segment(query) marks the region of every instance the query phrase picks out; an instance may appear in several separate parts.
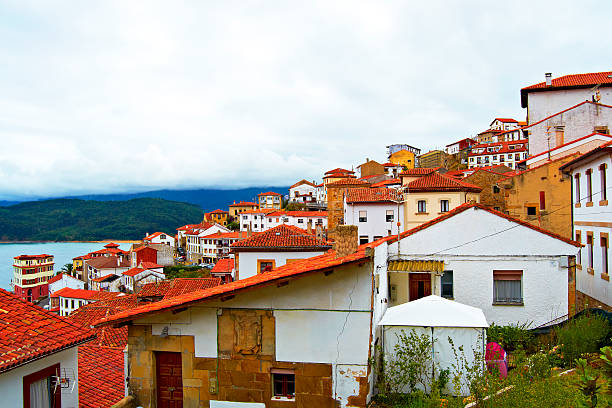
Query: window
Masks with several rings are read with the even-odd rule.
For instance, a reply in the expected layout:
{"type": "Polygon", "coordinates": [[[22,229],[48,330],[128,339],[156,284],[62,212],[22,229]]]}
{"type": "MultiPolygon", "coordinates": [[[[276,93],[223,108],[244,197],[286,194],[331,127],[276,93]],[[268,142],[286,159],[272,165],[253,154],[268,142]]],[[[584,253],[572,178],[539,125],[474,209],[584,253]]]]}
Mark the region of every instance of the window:
{"type": "Polygon", "coordinates": [[[591,232],[587,232],[587,247],[588,263],[588,267],[592,269],[593,267],[593,233],[591,232]]]}
{"type": "Polygon", "coordinates": [[[536,208],[535,206],[528,206],[526,207],[527,211],[527,215],[530,216],[535,216],[537,215],[536,208]]]}
{"type": "Polygon", "coordinates": [[[600,185],[601,191],[601,200],[607,200],[607,194],[606,189],[607,191],[606,168],[606,164],[604,163],[599,166],[600,174],[600,181],[601,181],[600,185]]]}
{"type": "Polygon", "coordinates": [[[539,195],[540,210],[545,210],[545,192],[540,190],[539,195]]]}
{"type": "Polygon", "coordinates": [[[56,388],[54,385],[53,377],[58,375],[60,371],[60,364],[56,364],[37,372],[24,376],[23,383],[24,407],[58,407],[62,406],[61,399],[61,390],[56,388]]]}
{"type": "Polygon", "coordinates": [[[273,395],[276,398],[288,398],[293,399],[295,396],[295,375],[292,370],[288,370],[272,369],[273,395]]]}
{"type": "Polygon", "coordinates": [[[575,190],[575,203],[580,203],[581,199],[580,194],[580,174],[578,173],[579,174],[575,174],[574,178],[575,190]]]}
{"type": "Polygon", "coordinates": [[[588,202],[592,202],[593,201],[592,196],[592,171],[593,170],[589,169],[586,171],[587,183],[587,196],[588,202]]]}
{"type": "Polygon", "coordinates": [[[299,218],[298,221],[297,219],[298,224],[303,224],[304,223],[304,219],[299,218]]]}
{"type": "Polygon", "coordinates": [[[289,218],[283,218],[283,223],[285,223],[289,222],[289,218]]]}
{"type": "Polygon", "coordinates": [[[453,271],[444,271],[442,276],[441,279],[441,296],[445,298],[450,298],[451,300],[454,296],[453,295],[453,271]]]}
{"type": "Polygon", "coordinates": [[[609,134],[609,131],[608,126],[595,126],[594,128],[594,132],[600,133],[603,134],[609,134]]]}
{"type": "Polygon", "coordinates": [[[522,291],[522,271],[508,270],[493,270],[493,277],[494,281],[493,290],[494,290],[493,299],[494,304],[523,304],[522,291]]]}
{"type": "Polygon", "coordinates": [[[394,220],[394,210],[386,210],[386,222],[393,222],[394,220]]]}
{"type": "Polygon", "coordinates": [[[449,200],[441,200],[440,203],[440,212],[444,213],[449,211],[449,200]]]}
{"type": "Polygon", "coordinates": [[[74,300],[71,300],[71,309],[74,309],[75,308],[75,304],[74,300]]]}
{"type": "Polygon", "coordinates": [[[367,222],[367,211],[359,211],[358,218],[359,222],[367,222]]]}
{"type": "Polygon", "coordinates": [[[424,200],[419,200],[417,203],[417,209],[418,213],[426,213],[426,201],[424,200]]]}
{"type": "Polygon", "coordinates": [[[496,194],[500,192],[500,188],[496,185],[493,185],[492,188],[492,192],[496,194]]]}
{"type": "Polygon", "coordinates": [[[360,236],[359,239],[359,243],[360,245],[367,244],[369,241],[368,236],[360,236]]]}
{"type": "Polygon", "coordinates": [[[600,236],[600,242],[602,253],[602,273],[608,274],[608,235],[603,233],[600,236]]]}
{"type": "Polygon", "coordinates": [[[275,264],[275,260],[259,260],[257,261],[258,265],[258,270],[260,274],[266,272],[268,272],[274,269],[275,264]]]}
{"type": "MultiPolygon", "coordinates": [[[[575,235],[575,239],[578,243],[582,243],[581,240],[581,231],[576,231],[575,235]]],[[[577,259],[576,261],[579,266],[582,262],[581,261],[581,251],[582,251],[581,247],[580,247],[577,254],[577,259]]]]}

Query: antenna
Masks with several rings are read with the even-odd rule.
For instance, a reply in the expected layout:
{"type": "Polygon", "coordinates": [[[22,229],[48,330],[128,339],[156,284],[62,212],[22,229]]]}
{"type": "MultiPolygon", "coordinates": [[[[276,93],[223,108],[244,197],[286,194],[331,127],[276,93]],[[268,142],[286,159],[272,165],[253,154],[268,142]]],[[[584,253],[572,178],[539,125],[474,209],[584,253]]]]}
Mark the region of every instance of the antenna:
{"type": "Polygon", "coordinates": [[[70,367],[63,367],[56,373],[57,375],[52,377],[54,393],[57,393],[60,388],[62,393],[73,393],[74,389],[76,385],[77,381],[74,368],[70,367]]]}

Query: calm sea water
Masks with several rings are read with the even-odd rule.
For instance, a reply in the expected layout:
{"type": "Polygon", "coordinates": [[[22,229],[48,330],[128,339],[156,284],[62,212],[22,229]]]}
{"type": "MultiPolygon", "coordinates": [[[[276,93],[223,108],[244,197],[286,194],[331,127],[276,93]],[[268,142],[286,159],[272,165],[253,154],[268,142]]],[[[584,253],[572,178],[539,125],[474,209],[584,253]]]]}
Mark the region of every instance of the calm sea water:
{"type": "MultiPolygon", "coordinates": [[[[13,276],[13,257],[20,255],[33,255],[46,253],[54,256],[54,271],[59,271],[66,263],[72,263],[72,258],[92,252],[103,248],[106,242],[102,243],[71,243],[66,242],[58,243],[51,242],[47,243],[0,243],[0,287],[10,291],[10,282],[13,276]]],[[[128,251],[132,244],[120,244],[120,248],[128,251]]]]}

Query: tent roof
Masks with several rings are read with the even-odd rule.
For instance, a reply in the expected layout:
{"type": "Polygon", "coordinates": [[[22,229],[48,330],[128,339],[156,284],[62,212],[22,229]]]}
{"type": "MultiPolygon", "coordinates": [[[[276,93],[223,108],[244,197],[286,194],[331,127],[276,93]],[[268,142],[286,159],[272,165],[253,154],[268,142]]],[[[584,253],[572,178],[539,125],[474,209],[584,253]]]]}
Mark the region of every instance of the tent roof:
{"type": "Polygon", "coordinates": [[[481,309],[455,302],[435,295],[431,295],[420,299],[396,306],[387,309],[382,319],[378,324],[382,326],[411,326],[434,327],[487,327],[489,326],[481,309]]]}

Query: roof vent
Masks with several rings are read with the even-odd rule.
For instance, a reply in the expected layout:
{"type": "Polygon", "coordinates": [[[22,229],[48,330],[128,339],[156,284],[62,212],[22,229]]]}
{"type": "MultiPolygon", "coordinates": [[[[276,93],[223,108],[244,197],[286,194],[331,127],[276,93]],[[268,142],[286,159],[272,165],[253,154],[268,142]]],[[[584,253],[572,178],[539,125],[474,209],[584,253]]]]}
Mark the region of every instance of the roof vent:
{"type": "Polygon", "coordinates": [[[552,73],[545,73],[545,78],[546,86],[552,86],[552,73]]]}

